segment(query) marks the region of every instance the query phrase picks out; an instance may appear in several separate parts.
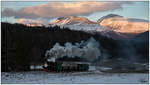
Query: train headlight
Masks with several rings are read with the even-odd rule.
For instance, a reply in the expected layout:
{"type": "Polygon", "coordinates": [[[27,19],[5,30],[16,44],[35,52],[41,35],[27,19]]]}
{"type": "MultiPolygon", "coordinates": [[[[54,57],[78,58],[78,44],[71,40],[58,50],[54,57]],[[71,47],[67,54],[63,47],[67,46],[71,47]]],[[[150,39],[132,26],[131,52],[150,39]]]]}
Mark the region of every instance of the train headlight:
{"type": "Polygon", "coordinates": [[[45,62],[44,67],[48,67],[48,64],[46,63],[45,62]]]}

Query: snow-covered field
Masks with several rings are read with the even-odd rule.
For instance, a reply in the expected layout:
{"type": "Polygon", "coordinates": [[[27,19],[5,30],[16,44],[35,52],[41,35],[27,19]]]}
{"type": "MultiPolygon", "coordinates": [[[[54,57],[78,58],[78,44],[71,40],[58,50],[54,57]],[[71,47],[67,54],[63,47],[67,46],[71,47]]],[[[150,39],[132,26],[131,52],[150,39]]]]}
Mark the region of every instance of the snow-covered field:
{"type": "Polygon", "coordinates": [[[123,83],[128,84],[132,83],[137,84],[137,83],[148,84],[149,82],[149,77],[148,73],[104,73],[97,71],[82,72],[66,73],[53,73],[41,71],[32,71],[28,72],[3,72],[1,73],[2,77],[1,82],[3,84],[10,84],[8,83],[17,84],[36,84],[34,83],[41,84],[59,84],[80,84],[84,83],[85,84],[89,83],[98,84],[106,84],[110,83],[114,84],[116,83],[125,84],[123,83]]]}

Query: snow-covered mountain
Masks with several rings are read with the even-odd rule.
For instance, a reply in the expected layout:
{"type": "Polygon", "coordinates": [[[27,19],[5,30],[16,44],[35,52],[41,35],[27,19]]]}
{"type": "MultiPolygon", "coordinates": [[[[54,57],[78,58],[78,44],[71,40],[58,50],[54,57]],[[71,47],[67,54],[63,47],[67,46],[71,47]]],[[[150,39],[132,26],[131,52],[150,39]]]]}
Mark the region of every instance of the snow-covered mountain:
{"type": "Polygon", "coordinates": [[[148,31],[149,28],[148,27],[149,22],[146,20],[140,19],[130,18],[126,18],[122,16],[113,14],[108,14],[110,15],[107,15],[101,18],[97,21],[99,24],[100,25],[111,29],[117,32],[124,33],[138,33],[136,34],[142,33],[146,31],[148,31]]]}
{"type": "Polygon", "coordinates": [[[76,25],[87,24],[98,24],[95,22],[91,21],[84,17],[70,16],[66,16],[68,17],[60,17],[49,24],[56,25],[71,25],[78,24],[76,25]]]}
{"type": "MultiPolygon", "coordinates": [[[[144,32],[147,31],[148,31],[148,21],[140,19],[129,18],[125,18],[122,16],[114,14],[111,14],[104,16],[97,20],[97,22],[91,21],[87,18],[78,16],[70,16],[60,17],[55,20],[51,22],[50,23],[49,25],[45,25],[46,27],[51,26],[57,26],[55,25],[62,27],[60,28],[66,27],[72,30],[80,30],[92,33],[96,33],[94,32],[101,34],[99,35],[107,36],[107,37],[116,39],[121,38],[129,38],[134,37],[134,36],[144,32]]],[[[38,24],[26,24],[29,26],[42,26],[44,25],[38,24]]]]}
{"type": "Polygon", "coordinates": [[[68,27],[69,29],[76,30],[90,31],[94,31],[99,28],[103,28],[101,29],[104,30],[106,28],[101,26],[96,22],[91,21],[84,17],[70,16],[66,16],[68,17],[61,17],[55,20],[50,23],[51,26],[55,26],[56,25],[62,27],[68,27]]]}
{"type": "Polygon", "coordinates": [[[99,35],[105,36],[107,37],[116,39],[124,37],[122,38],[126,38],[126,36],[122,35],[121,34],[114,31],[113,30],[106,27],[100,25],[96,22],[91,21],[84,17],[70,16],[66,17],[61,17],[57,19],[50,23],[51,26],[57,26],[55,25],[62,27],[67,27],[72,30],[80,30],[92,33],[96,33],[94,32],[101,34],[99,35]]]}

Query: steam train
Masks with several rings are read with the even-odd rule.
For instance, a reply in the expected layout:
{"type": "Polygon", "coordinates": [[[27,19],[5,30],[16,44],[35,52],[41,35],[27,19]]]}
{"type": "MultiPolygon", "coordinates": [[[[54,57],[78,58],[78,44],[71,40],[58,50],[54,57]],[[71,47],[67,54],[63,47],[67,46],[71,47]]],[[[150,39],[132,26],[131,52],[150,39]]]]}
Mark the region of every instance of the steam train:
{"type": "Polygon", "coordinates": [[[58,59],[53,58],[47,59],[47,60],[43,66],[43,67],[46,71],[53,72],[68,72],[83,71],[87,71],[89,68],[89,64],[84,58],[78,57],[71,57],[63,56],[65,57],[57,58],[58,59]]]}

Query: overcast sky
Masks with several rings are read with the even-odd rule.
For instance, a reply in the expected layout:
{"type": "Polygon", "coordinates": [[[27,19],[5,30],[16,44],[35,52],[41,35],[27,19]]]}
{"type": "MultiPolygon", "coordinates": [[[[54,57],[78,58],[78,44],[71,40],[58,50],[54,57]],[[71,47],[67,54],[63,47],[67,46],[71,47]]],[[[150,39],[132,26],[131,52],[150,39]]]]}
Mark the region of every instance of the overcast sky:
{"type": "Polygon", "coordinates": [[[73,1],[66,2],[68,1],[62,2],[58,2],[60,1],[55,2],[51,2],[41,1],[37,2],[29,1],[18,1],[14,2],[10,1],[3,1],[1,7],[2,5],[2,22],[9,22],[13,23],[18,22],[24,23],[25,21],[39,23],[48,23],[52,20],[57,18],[58,17],[74,15],[75,16],[83,16],[93,21],[95,21],[102,17],[103,16],[110,14],[116,14],[129,18],[135,18],[148,20],[149,14],[148,15],[149,11],[148,2],[145,1],[141,2],[134,1],[130,2],[124,1],[119,2],[115,1],[111,2],[102,2],[98,1],[94,2],[72,2],[73,1]]]}

